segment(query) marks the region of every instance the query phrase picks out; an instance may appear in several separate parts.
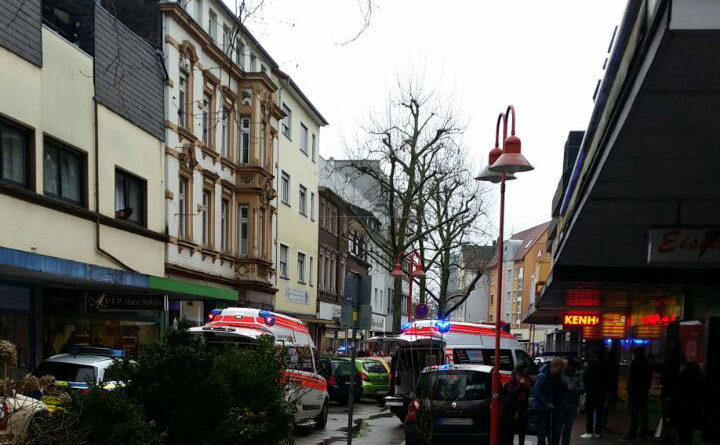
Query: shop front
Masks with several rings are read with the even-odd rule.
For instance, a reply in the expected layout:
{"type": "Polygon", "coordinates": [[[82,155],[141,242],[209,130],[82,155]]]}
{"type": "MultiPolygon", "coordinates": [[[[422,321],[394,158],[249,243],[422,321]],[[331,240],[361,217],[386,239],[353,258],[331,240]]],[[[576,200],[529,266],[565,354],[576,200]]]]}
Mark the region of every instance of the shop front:
{"type": "Polygon", "coordinates": [[[42,328],[43,348],[43,358],[49,357],[54,354],[66,352],[73,346],[85,346],[104,347],[125,350],[129,357],[137,357],[140,347],[158,341],[165,327],[164,296],[158,295],[116,294],[92,292],[73,292],[60,289],[46,288],[43,292],[42,328]]]}
{"type": "Polygon", "coordinates": [[[34,313],[36,309],[34,298],[34,286],[24,283],[4,282],[0,281],[0,339],[7,340],[13,343],[17,347],[18,376],[30,371],[37,362],[38,358],[35,354],[36,323],[34,313]]]}
{"type": "Polygon", "coordinates": [[[341,313],[341,306],[339,305],[322,301],[319,301],[318,319],[325,321],[319,325],[316,343],[317,350],[323,353],[333,351],[337,351],[341,345],[340,336],[344,332],[339,324],[341,313]]]}

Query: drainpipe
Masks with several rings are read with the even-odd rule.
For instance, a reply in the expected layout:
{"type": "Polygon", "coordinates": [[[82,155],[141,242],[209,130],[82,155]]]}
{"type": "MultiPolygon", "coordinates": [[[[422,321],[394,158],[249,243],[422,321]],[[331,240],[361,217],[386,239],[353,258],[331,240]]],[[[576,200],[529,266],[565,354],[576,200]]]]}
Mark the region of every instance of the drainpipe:
{"type": "Polygon", "coordinates": [[[94,112],[94,172],[95,176],[94,180],[95,188],[95,218],[96,234],[95,232],[96,249],[126,270],[136,272],[136,271],[106,250],[101,247],[100,232],[101,223],[100,223],[99,200],[99,143],[98,110],[98,106],[96,98],[93,96],[94,112]]]}

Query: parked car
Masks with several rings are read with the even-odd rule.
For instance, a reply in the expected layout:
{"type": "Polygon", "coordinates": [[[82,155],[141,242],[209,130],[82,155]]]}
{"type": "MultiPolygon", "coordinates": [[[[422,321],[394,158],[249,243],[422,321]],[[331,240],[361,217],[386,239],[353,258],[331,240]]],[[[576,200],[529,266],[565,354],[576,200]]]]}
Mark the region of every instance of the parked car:
{"type": "MultiPolygon", "coordinates": [[[[349,386],[352,373],[352,365],[350,359],[342,357],[321,357],[318,362],[319,364],[319,374],[325,378],[327,382],[327,386],[330,400],[338,402],[342,406],[349,402],[349,386]]],[[[353,391],[359,394],[362,392],[362,381],[359,375],[356,375],[353,391]]]]}
{"type": "Polygon", "coordinates": [[[96,347],[71,347],[69,352],[52,356],[41,363],[33,372],[34,376],[41,377],[48,375],[54,376],[58,384],[83,391],[89,389],[90,383],[105,383],[107,389],[111,389],[115,386],[114,382],[105,382],[105,376],[106,370],[119,359],[124,358],[126,354],[124,350],[96,347]]]}
{"type": "Polygon", "coordinates": [[[369,398],[375,398],[379,402],[384,403],[384,399],[388,392],[389,386],[389,367],[384,361],[372,358],[361,358],[356,360],[356,368],[361,381],[361,390],[357,393],[356,400],[364,397],[369,398]]]}
{"type": "Polygon", "coordinates": [[[429,445],[429,443],[476,444],[487,444],[489,440],[491,381],[492,367],[485,365],[466,364],[462,365],[443,365],[426,367],[421,373],[418,382],[416,398],[409,404],[405,422],[405,437],[407,445],[429,445]]]}

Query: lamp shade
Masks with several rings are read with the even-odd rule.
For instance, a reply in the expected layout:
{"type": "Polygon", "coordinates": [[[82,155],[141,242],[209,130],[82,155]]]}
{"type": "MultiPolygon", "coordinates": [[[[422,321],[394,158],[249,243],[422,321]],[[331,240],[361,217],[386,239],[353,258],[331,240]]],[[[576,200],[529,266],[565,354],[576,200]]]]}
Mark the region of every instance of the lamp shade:
{"type": "Polygon", "coordinates": [[[414,269],[413,275],[417,277],[424,277],[426,274],[421,263],[419,261],[415,266],[415,271],[414,269]]]}
{"type": "MultiPolygon", "coordinates": [[[[488,165],[481,170],[481,172],[474,178],[479,181],[485,181],[493,183],[500,183],[502,179],[502,172],[495,172],[490,170],[488,165]]],[[[506,181],[517,179],[513,174],[506,174],[506,181]]]]}
{"type": "Polygon", "coordinates": [[[404,275],[401,264],[399,262],[395,264],[394,268],[390,273],[391,276],[395,277],[404,275]]]}
{"type": "Polygon", "coordinates": [[[489,170],[496,172],[505,172],[511,174],[533,170],[534,168],[521,153],[521,141],[517,136],[511,135],[504,140],[503,145],[503,153],[493,164],[489,166],[489,170]]]}

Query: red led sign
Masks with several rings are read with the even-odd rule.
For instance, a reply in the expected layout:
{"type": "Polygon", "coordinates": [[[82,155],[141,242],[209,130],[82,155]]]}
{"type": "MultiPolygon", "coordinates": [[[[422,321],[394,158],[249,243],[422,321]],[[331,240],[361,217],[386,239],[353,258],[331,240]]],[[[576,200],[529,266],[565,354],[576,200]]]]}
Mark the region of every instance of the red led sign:
{"type": "Polygon", "coordinates": [[[663,314],[665,315],[657,314],[647,314],[639,317],[639,325],[654,325],[661,324],[666,325],[676,320],[676,314],[663,314]]]}
{"type": "Polygon", "coordinates": [[[563,325],[578,326],[595,326],[600,324],[600,315],[572,314],[565,314],[563,320],[563,325]]]}

